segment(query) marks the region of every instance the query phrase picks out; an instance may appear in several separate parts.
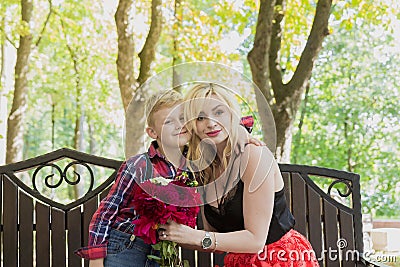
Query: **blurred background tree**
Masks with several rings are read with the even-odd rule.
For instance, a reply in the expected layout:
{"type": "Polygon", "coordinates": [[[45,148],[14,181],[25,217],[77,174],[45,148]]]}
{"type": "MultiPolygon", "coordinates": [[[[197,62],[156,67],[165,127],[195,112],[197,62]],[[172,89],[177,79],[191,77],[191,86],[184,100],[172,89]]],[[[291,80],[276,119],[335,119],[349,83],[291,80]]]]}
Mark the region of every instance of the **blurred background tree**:
{"type": "MultiPolygon", "coordinates": [[[[1,82],[0,89],[0,163],[13,162],[32,157],[63,147],[68,147],[93,154],[120,159],[143,150],[144,121],[142,116],[143,103],[150,92],[140,92],[140,87],[151,75],[179,63],[200,60],[226,64],[253,78],[271,105],[278,127],[278,143],[277,158],[282,162],[315,165],[356,172],[361,175],[364,209],[375,216],[400,217],[399,122],[399,78],[396,71],[400,61],[399,18],[397,1],[373,1],[367,0],[321,1],[290,0],[257,2],[248,0],[206,1],[177,0],[173,1],[136,1],[130,0],[98,1],[48,0],[32,1],[3,0],[0,5],[1,82]],[[125,140],[123,135],[125,116],[129,119],[125,140]],[[320,29],[312,28],[322,15],[320,29]],[[132,98],[135,103],[133,111],[127,108],[132,98]]],[[[259,122],[254,133],[261,138],[266,134],[259,122]]],[[[179,83],[179,77],[174,77],[175,82],[179,83]]]]}

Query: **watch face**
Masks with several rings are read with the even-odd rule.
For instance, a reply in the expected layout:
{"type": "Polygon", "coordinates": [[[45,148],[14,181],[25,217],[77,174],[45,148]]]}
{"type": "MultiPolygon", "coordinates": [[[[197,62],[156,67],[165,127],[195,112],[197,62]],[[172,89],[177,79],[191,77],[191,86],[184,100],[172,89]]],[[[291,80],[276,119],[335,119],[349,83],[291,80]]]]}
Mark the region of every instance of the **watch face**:
{"type": "Polygon", "coordinates": [[[212,239],[209,237],[205,237],[202,242],[203,248],[207,248],[211,247],[212,243],[212,239]]]}

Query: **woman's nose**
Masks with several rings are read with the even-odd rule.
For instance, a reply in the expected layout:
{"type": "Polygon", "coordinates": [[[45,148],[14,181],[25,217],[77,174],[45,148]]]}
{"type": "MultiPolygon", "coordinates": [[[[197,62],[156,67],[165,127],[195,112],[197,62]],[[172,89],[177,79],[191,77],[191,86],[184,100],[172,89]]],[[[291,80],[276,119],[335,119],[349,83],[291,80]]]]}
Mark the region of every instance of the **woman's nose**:
{"type": "Polygon", "coordinates": [[[215,126],[217,124],[216,121],[211,118],[208,118],[206,119],[207,123],[207,127],[211,128],[215,126]]]}

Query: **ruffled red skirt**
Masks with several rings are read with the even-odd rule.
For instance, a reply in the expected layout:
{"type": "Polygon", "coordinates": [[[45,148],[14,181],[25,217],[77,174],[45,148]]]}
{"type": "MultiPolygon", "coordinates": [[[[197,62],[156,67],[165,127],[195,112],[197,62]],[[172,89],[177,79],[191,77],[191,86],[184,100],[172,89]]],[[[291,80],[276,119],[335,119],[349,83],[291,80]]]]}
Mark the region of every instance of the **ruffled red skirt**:
{"type": "Polygon", "coordinates": [[[319,265],[314,251],[308,240],[298,232],[292,229],[279,240],[271,244],[265,246],[263,251],[257,254],[241,253],[228,253],[224,259],[224,267],[318,267],[319,265]]]}

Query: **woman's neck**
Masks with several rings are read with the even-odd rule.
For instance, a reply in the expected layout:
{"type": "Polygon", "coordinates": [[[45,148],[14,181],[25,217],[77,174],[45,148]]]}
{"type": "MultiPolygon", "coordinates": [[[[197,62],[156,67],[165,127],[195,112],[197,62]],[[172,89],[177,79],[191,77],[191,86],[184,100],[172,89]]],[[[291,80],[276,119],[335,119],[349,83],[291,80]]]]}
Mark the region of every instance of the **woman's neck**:
{"type": "Polygon", "coordinates": [[[224,156],[224,151],[226,147],[227,143],[227,140],[224,141],[216,145],[217,151],[217,155],[220,160],[220,162],[223,162],[224,156]]]}

